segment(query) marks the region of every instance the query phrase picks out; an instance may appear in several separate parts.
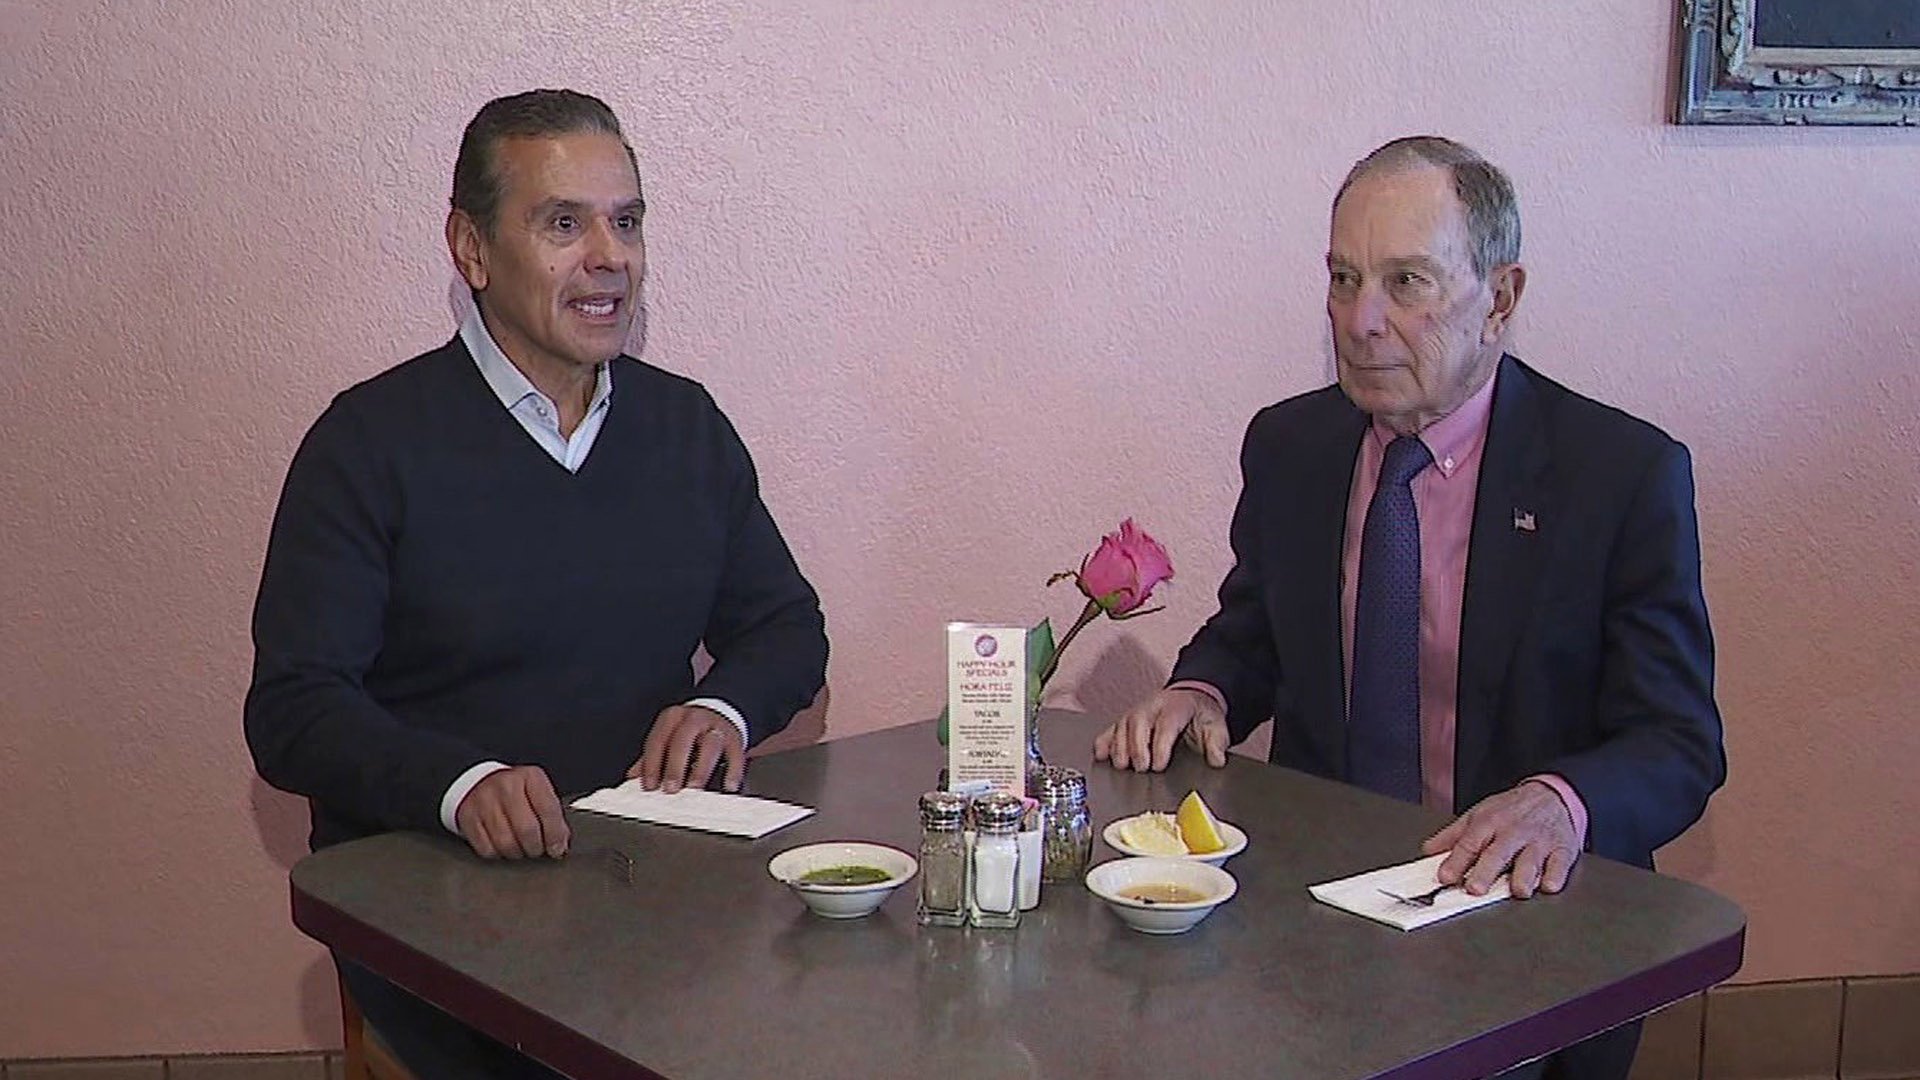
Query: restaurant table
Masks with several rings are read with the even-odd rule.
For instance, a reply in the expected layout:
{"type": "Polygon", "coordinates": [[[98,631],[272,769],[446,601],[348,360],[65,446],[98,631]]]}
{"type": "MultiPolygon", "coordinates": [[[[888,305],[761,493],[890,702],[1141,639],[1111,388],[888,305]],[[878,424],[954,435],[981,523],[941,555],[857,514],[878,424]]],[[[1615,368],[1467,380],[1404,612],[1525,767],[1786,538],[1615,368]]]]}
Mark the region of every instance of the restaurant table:
{"type": "Polygon", "coordinates": [[[816,807],[819,813],[754,841],[570,811],[571,853],[560,861],[483,862],[455,837],[396,832],[344,843],[305,857],[291,871],[293,921],[304,932],[480,1029],[576,1078],[927,1077],[1480,1077],[1537,1057],[1718,983],[1740,966],[1745,916],[1732,902],[1695,885],[1589,855],[1562,894],[1493,905],[1408,933],[1315,902],[1307,885],[1415,858],[1443,815],[1234,754],[1221,770],[1180,749],[1166,773],[1134,774],[1089,762],[1099,718],[1050,711],[1041,718],[1048,760],[1087,770],[1096,863],[1115,856],[1096,835],[1108,821],[1147,809],[1172,810],[1191,788],[1250,841],[1228,864],[1239,892],[1186,935],[1158,937],[1131,932],[1080,883],[1050,884],[1016,930],[921,927],[915,919],[917,881],[899,889],[874,916],[840,923],[814,916],[765,869],[774,853],[805,842],[859,838],[917,851],[916,796],[934,787],[945,756],[928,721],[756,759],[744,791],[816,807]]]}

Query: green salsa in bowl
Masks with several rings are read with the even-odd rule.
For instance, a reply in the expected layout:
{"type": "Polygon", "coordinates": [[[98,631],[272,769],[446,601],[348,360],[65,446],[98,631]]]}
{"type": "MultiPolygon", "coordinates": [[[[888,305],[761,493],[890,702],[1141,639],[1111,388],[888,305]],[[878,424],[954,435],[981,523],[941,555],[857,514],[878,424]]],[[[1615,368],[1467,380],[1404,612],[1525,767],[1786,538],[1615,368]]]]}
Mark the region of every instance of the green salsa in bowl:
{"type": "Polygon", "coordinates": [[[778,853],[768,864],[769,875],[789,888],[814,913],[826,918],[847,919],[863,917],[880,907],[897,888],[914,877],[918,869],[916,860],[905,852],[883,845],[858,841],[837,841],[804,845],[778,853]]]}

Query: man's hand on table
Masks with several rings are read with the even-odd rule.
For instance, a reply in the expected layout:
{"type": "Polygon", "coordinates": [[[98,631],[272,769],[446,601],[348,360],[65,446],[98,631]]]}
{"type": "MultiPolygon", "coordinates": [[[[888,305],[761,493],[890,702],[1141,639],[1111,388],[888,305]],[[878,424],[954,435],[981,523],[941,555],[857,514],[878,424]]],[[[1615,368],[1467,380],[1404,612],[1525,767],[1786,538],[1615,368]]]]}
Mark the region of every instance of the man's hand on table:
{"type": "Polygon", "coordinates": [[[723,785],[728,793],[740,790],[745,768],[745,748],[738,726],[718,712],[699,706],[677,705],[663,710],[657,717],[643,747],[642,756],[627,770],[626,777],[640,779],[644,788],[674,793],[685,787],[704,788],[722,759],[726,764],[723,785]]]}
{"type": "Polygon", "coordinates": [[[1563,889],[1579,856],[1580,842],[1567,806],[1550,786],[1531,779],[1483,800],[1422,844],[1422,852],[1429,855],[1451,850],[1436,872],[1441,884],[1461,884],[1472,895],[1484,895],[1502,873],[1511,872],[1510,887],[1513,898],[1527,899],[1537,891],[1556,893],[1563,889]]]}
{"type": "Polygon", "coordinates": [[[1230,738],[1224,714],[1217,702],[1205,692],[1183,688],[1168,688],[1139,704],[1095,738],[1093,752],[1095,761],[1108,761],[1117,769],[1131,768],[1137,772],[1165,770],[1175,742],[1182,739],[1191,750],[1204,754],[1209,766],[1224,767],[1230,738]]]}
{"type": "Polygon", "coordinates": [[[545,771],[538,766],[526,765],[498,770],[484,777],[462,800],[454,816],[460,834],[483,859],[518,859],[544,856],[557,858],[565,854],[571,836],[560,802],[545,771]]]}

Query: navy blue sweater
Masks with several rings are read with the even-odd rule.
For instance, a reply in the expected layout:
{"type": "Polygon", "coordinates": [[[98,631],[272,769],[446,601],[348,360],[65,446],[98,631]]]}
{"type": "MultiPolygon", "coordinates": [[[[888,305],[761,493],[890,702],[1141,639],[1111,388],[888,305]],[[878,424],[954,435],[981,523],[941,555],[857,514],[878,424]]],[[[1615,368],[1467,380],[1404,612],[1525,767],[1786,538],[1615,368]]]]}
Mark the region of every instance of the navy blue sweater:
{"type": "Polygon", "coordinates": [[[255,668],[245,710],[246,736],[263,779],[313,800],[314,848],[389,828],[439,829],[439,803],[452,780],[483,759],[544,766],[562,796],[620,782],[661,708],[698,696],[720,697],[742,711],[755,741],[782,728],[823,683],[827,647],[819,604],[762,503],[748,452],[700,385],[624,356],[614,361],[610,411],[583,468],[571,474],[533,441],[499,403],[458,338],[340,394],[307,434],[290,467],[273,527],[254,616],[255,668]],[[696,688],[689,660],[702,642],[716,662],[696,688]]]}

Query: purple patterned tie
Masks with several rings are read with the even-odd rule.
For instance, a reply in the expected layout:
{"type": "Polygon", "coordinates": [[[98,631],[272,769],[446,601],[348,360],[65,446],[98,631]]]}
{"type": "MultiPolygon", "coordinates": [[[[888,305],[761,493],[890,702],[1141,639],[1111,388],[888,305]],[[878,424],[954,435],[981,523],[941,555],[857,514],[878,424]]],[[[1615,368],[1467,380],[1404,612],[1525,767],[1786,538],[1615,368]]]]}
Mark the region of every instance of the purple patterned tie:
{"type": "Polygon", "coordinates": [[[1400,436],[1388,444],[1365,522],[1359,558],[1359,573],[1354,620],[1353,661],[1347,748],[1351,782],[1370,790],[1415,804],[1421,801],[1419,705],[1420,561],[1419,523],[1409,482],[1434,459],[1418,437],[1400,436]]]}

